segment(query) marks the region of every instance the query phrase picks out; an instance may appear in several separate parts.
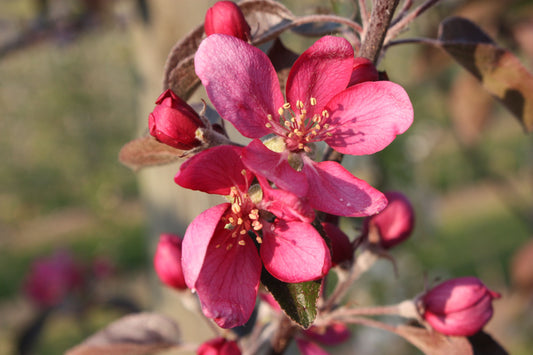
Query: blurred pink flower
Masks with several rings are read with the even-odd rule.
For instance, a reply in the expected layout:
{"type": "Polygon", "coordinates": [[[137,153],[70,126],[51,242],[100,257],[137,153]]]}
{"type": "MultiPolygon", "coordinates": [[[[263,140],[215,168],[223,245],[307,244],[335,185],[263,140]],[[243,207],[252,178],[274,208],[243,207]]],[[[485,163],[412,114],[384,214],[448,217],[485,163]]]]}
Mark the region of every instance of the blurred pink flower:
{"type": "Polygon", "coordinates": [[[220,337],[204,342],[197,350],[197,355],[241,355],[241,352],[236,342],[222,337],[220,337]]]}
{"type": "Polygon", "coordinates": [[[423,318],[437,331],[446,335],[465,336],[470,336],[482,329],[491,318],[493,314],[492,300],[502,297],[499,294],[490,290],[478,279],[474,277],[463,277],[446,281],[438,285],[430,290],[420,298],[423,318]]]}
{"type": "Polygon", "coordinates": [[[310,224],[314,218],[314,211],[289,192],[271,188],[263,178],[257,177],[261,185],[250,185],[254,175],[246,169],[241,160],[242,148],[234,146],[217,146],[204,151],[185,161],[174,180],[183,187],[215,194],[229,195],[231,203],[224,203],[208,209],[195,218],[186,231],[183,243],[182,263],[186,284],[198,293],[204,314],[222,327],[229,328],[244,324],[250,316],[255,305],[262,265],[277,279],[291,283],[308,281],[321,278],[330,270],[331,260],[329,250],[322,237],[310,224]]]}
{"type": "Polygon", "coordinates": [[[411,235],[414,228],[415,218],[413,207],[408,198],[400,192],[392,191],[385,193],[388,203],[384,210],[377,214],[366,218],[364,222],[364,229],[363,233],[366,235],[373,226],[377,229],[380,244],[383,248],[388,249],[394,247],[407,239],[411,235]]]}
{"type": "Polygon", "coordinates": [[[250,27],[246,21],[242,12],[238,5],[231,1],[217,1],[215,5],[208,9],[205,16],[204,29],[207,36],[214,34],[223,34],[233,36],[242,40],[246,41],[250,40],[250,27]]]}
{"type": "Polygon", "coordinates": [[[154,267],[158,276],[159,276],[160,280],[168,286],[178,290],[188,289],[184,279],[182,264],[182,240],[179,236],[170,234],[161,234],[154,257],[154,267]]]}
{"type": "Polygon", "coordinates": [[[60,303],[72,292],[81,286],[84,281],[81,268],[67,251],[59,251],[50,256],[37,259],[33,262],[24,284],[24,290],[27,296],[37,305],[41,307],[49,307],[54,306],[60,303]]]}
{"type": "Polygon", "coordinates": [[[354,52],[348,41],[339,37],[324,36],[303,53],[293,65],[287,81],[286,102],[281,92],[276,72],[268,57],[259,49],[234,37],[223,35],[211,35],[201,43],[195,57],[195,70],[205,87],[211,101],[221,116],[232,123],[245,137],[260,138],[272,133],[279,137],[281,147],[266,146],[257,139],[251,142],[242,154],[245,165],[255,173],[264,176],[280,188],[307,198],[312,208],[332,214],[346,216],[365,216],[377,213],[386,206],[385,196],[365,182],[355,177],[337,162],[331,161],[315,162],[307,155],[313,151],[313,143],[323,141],[341,153],[358,155],[371,154],[383,149],[412,124],[413,110],[408,96],[399,85],[387,81],[365,82],[347,88],[352,74],[354,62],[354,52]]]}

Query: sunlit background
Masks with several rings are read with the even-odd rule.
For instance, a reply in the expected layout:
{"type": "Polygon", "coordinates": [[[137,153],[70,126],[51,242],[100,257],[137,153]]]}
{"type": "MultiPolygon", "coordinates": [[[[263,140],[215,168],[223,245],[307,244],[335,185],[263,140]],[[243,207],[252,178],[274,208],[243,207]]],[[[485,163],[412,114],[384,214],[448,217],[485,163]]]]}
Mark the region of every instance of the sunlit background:
{"type": "MultiPolygon", "coordinates": [[[[121,315],[141,310],[158,310],[177,318],[187,341],[199,341],[212,337],[201,319],[184,309],[180,296],[159,286],[152,269],[153,242],[160,232],[183,233],[188,221],[208,206],[211,201],[198,192],[185,193],[171,181],[178,166],[149,168],[137,174],[117,162],[121,146],[146,132],[148,114],[161,89],[164,59],[173,44],[202,20],[206,10],[215,1],[55,0],[1,0],[0,5],[0,255],[0,354],[60,354],[121,315]],[[28,289],[30,272],[53,272],[41,264],[54,260],[74,271],[72,291],[57,303],[32,297],[28,289]]],[[[487,329],[511,354],[528,355],[533,347],[532,295],[533,263],[519,266],[524,277],[515,276],[516,254],[531,240],[533,226],[532,141],[511,113],[485,93],[471,75],[438,49],[410,44],[390,47],[377,69],[386,71],[390,79],[406,87],[415,108],[415,121],[409,131],[376,156],[346,158],[345,166],[381,190],[400,190],[412,200],[416,211],[416,229],[412,238],[392,251],[401,272],[395,278],[391,264],[382,260],[358,282],[351,297],[360,305],[395,303],[414,296],[437,279],[475,275],[504,297],[495,302],[496,314],[487,329]]],[[[462,15],[475,21],[501,45],[512,50],[529,70],[533,69],[533,4],[529,1],[454,1],[444,1],[415,22],[402,37],[419,36],[436,37],[439,21],[450,15],[462,15]]],[[[358,343],[357,354],[417,354],[417,350],[399,338],[379,330],[355,327],[353,339],[339,351],[348,355],[358,343]]],[[[351,1],[284,1],[295,14],[319,12],[349,16],[354,8],[351,1]]],[[[302,52],[311,42],[289,34],[282,37],[288,47],[302,52]]],[[[359,221],[342,220],[346,232],[354,238],[359,221]]]]}

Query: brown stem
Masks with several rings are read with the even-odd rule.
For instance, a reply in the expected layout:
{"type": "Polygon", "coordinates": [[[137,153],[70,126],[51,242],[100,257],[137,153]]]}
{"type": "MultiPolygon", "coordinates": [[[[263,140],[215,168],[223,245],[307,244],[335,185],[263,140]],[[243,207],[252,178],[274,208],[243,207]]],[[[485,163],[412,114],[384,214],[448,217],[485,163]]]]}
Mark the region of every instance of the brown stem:
{"type": "Polygon", "coordinates": [[[271,347],[269,355],[281,355],[286,349],[297,330],[297,328],[289,318],[285,314],[281,314],[278,326],[274,335],[271,342],[271,347]]]}
{"type": "Polygon", "coordinates": [[[369,22],[364,34],[364,38],[359,55],[359,56],[364,57],[370,60],[375,64],[376,64],[381,52],[381,49],[388,29],[395,10],[400,0],[374,0],[369,22]]]}

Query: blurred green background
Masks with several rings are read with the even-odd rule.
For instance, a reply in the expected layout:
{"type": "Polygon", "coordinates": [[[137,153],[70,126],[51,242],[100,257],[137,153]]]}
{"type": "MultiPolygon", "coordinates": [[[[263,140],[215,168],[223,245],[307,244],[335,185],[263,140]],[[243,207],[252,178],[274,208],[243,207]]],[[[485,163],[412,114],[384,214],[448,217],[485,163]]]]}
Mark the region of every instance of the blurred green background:
{"type": "MultiPolygon", "coordinates": [[[[125,296],[143,309],[152,309],[151,252],[146,236],[149,222],[139,195],[136,175],[116,160],[121,146],[145,130],[137,124],[150,113],[137,100],[147,85],[139,68],[134,30],[142,24],[141,2],[131,0],[101,1],[57,1],[4,0],[0,4],[0,177],[0,354],[14,354],[17,337],[37,313],[35,308],[20,291],[33,259],[46,256],[58,249],[69,249],[80,263],[89,264],[98,257],[108,259],[115,269],[112,277],[94,287],[107,296],[125,296]],[[49,11],[38,16],[44,3],[49,11]]],[[[425,284],[435,279],[472,275],[480,277],[491,288],[503,294],[504,298],[496,303],[496,314],[488,329],[513,354],[529,354],[533,345],[530,294],[513,287],[512,257],[532,236],[532,142],[515,118],[494,100],[486,97],[479,85],[461,68],[437,50],[419,45],[392,46],[378,67],[407,89],[415,108],[415,121],[411,129],[374,157],[351,158],[344,161],[358,175],[383,190],[401,190],[413,201],[417,215],[415,236],[393,251],[401,271],[396,280],[389,264],[382,262],[361,280],[355,296],[370,303],[393,303],[421,292],[425,284]]],[[[439,21],[452,14],[459,14],[475,20],[499,42],[516,53],[528,69],[532,69],[533,7],[529,1],[444,1],[413,24],[404,36],[436,36],[439,21]]],[[[120,314],[97,309],[83,315],[83,325],[68,314],[56,316],[38,340],[36,354],[57,354],[76,344],[120,314]]],[[[346,14],[353,9],[350,1],[286,1],[287,6],[299,15],[319,11],[346,14]]],[[[390,345],[388,354],[414,353],[409,345],[390,345]]],[[[303,50],[304,46],[289,35],[283,38],[293,50],[303,50]]],[[[206,5],[200,5],[196,17],[201,22],[206,5]]],[[[349,232],[354,223],[346,220],[349,232]]],[[[390,344],[403,342],[393,337],[390,344]]],[[[162,76],[162,66],[155,73],[162,76]]]]}

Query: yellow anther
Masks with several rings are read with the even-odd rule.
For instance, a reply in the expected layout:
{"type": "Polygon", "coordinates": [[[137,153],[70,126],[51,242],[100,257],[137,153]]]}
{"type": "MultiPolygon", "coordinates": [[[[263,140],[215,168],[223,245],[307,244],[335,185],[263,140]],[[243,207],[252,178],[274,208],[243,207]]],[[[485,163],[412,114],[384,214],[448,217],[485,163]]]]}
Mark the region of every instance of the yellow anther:
{"type": "Polygon", "coordinates": [[[287,103],[284,103],[282,107],[285,109],[289,109],[291,106],[289,102],[285,102],[287,103]]]}
{"type": "Polygon", "coordinates": [[[291,131],[287,136],[288,138],[292,138],[294,135],[293,131],[292,133],[291,131]]]}
{"type": "Polygon", "coordinates": [[[258,230],[262,229],[263,226],[262,225],[259,221],[254,221],[253,223],[252,221],[252,226],[254,230],[258,231],[258,230]]]}
{"type": "Polygon", "coordinates": [[[219,244],[217,244],[215,248],[220,248],[221,245],[219,244]]]}
{"type": "Polygon", "coordinates": [[[283,115],[284,111],[283,107],[281,107],[278,109],[278,113],[280,116],[283,115]]]}
{"type": "Polygon", "coordinates": [[[300,113],[301,111],[301,117],[305,117],[307,113],[307,110],[305,109],[301,109],[300,113]]]}
{"type": "Polygon", "coordinates": [[[267,119],[269,120],[273,120],[273,118],[271,114],[267,114],[267,119]]]}
{"type": "Polygon", "coordinates": [[[243,219],[239,217],[237,221],[238,226],[239,225],[242,225],[243,223],[243,219]]]}
{"type": "Polygon", "coordinates": [[[249,218],[253,220],[255,220],[259,218],[258,214],[255,209],[254,211],[253,209],[253,211],[249,213],[249,218]]]}
{"type": "Polygon", "coordinates": [[[321,128],[320,124],[316,124],[314,128],[317,130],[320,130],[322,127],[321,128]]]}
{"type": "Polygon", "coordinates": [[[259,244],[262,244],[262,238],[259,236],[258,237],[257,235],[256,240],[259,244]]]}
{"type": "Polygon", "coordinates": [[[297,122],[296,121],[295,117],[291,117],[290,121],[293,123],[297,122]]]}
{"type": "Polygon", "coordinates": [[[244,235],[248,232],[244,229],[241,229],[239,233],[242,235],[244,235]]]}
{"type": "Polygon", "coordinates": [[[328,133],[327,131],[326,136],[331,137],[333,134],[329,132],[328,133]]]}
{"type": "Polygon", "coordinates": [[[246,244],[244,240],[240,240],[238,243],[239,245],[243,246],[247,245],[246,244]]]}
{"type": "Polygon", "coordinates": [[[296,103],[296,107],[301,110],[302,108],[303,110],[304,105],[302,101],[301,100],[297,100],[296,103]]]}
{"type": "Polygon", "coordinates": [[[329,116],[329,112],[327,110],[323,110],[321,114],[322,114],[323,117],[328,118],[329,116]]]}
{"type": "Polygon", "coordinates": [[[310,99],[310,103],[313,107],[314,106],[318,103],[317,102],[316,98],[312,97],[310,99]]]}
{"type": "Polygon", "coordinates": [[[272,128],[272,124],[271,123],[267,123],[264,125],[268,128],[272,128]]]}
{"type": "Polygon", "coordinates": [[[235,220],[233,217],[229,217],[229,219],[228,219],[231,224],[234,224],[235,220]]]}
{"type": "Polygon", "coordinates": [[[296,130],[295,129],[295,134],[300,137],[302,137],[304,135],[302,131],[296,130]]]}
{"type": "Polygon", "coordinates": [[[233,203],[231,207],[232,211],[237,214],[238,213],[241,211],[241,207],[238,204],[234,203],[233,203]]]}
{"type": "Polygon", "coordinates": [[[231,243],[227,245],[226,250],[230,250],[233,246],[233,244],[231,243]]]}
{"type": "Polygon", "coordinates": [[[298,145],[298,149],[304,149],[304,144],[303,143],[299,143],[298,145]]]}
{"type": "Polygon", "coordinates": [[[290,122],[288,121],[284,121],[284,126],[289,127],[290,127],[290,122]]]}
{"type": "Polygon", "coordinates": [[[310,153],[311,151],[311,149],[307,146],[306,146],[303,148],[306,153],[310,153]]]}
{"type": "Polygon", "coordinates": [[[324,123],[324,129],[327,129],[325,130],[329,129],[330,125],[326,123],[325,125],[324,123]]]}
{"type": "Polygon", "coordinates": [[[242,168],[241,173],[243,176],[246,176],[247,172],[244,168],[243,170],[242,168]]]}

